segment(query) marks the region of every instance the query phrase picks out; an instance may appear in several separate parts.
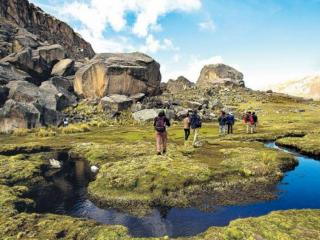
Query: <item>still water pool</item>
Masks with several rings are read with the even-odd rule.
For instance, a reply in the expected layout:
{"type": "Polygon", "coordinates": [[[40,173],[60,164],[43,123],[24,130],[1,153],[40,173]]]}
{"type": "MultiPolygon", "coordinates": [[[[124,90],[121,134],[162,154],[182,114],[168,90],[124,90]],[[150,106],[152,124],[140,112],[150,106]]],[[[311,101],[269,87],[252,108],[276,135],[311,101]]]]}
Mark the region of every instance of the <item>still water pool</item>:
{"type": "Polygon", "coordinates": [[[70,188],[72,193],[55,205],[53,212],[78,217],[92,219],[105,224],[117,224],[125,226],[129,229],[131,235],[137,237],[151,237],[168,236],[172,237],[185,236],[193,236],[205,231],[212,226],[224,226],[228,225],[230,221],[240,218],[260,216],[276,210],[299,209],[311,208],[312,209],[320,208],[320,162],[314,159],[297,153],[293,151],[278,147],[273,143],[269,143],[265,146],[288,152],[296,156],[299,161],[299,165],[292,171],[287,172],[284,178],[278,185],[279,197],[274,200],[245,205],[238,205],[223,207],[217,207],[213,212],[205,212],[195,208],[186,208],[154,209],[151,215],[140,218],[111,209],[102,209],[94,205],[86,196],[86,188],[88,181],[88,172],[85,171],[86,167],[84,162],[78,161],[76,163],[75,174],[72,181],[68,180],[65,176],[54,180],[65,186],[64,187],[70,194],[70,188]]]}

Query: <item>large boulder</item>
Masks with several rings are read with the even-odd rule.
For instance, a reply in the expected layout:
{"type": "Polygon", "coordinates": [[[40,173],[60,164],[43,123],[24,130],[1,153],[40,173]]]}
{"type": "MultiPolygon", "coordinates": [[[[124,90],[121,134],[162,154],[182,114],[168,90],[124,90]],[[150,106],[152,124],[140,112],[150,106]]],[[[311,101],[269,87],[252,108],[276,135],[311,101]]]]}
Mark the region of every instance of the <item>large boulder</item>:
{"type": "Polygon", "coordinates": [[[81,95],[87,98],[101,98],[108,95],[117,94],[130,96],[139,93],[144,93],[148,95],[153,95],[159,93],[160,89],[161,74],[160,73],[160,65],[153,58],[141,53],[136,52],[134,53],[120,53],[116,54],[112,53],[98,54],[87,64],[77,71],[74,83],[74,88],[77,94],[81,95]]]}
{"type": "Polygon", "coordinates": [[[9,100],[5,103],[4,107],[0,109],[0,132],[8,132],[13,130],[17,128],[32,128],[36,127],[40,125],[40,113],[36,107],[32,104],[28,103],[20,103],[13,100],[9,100]]]}
{"type": "Polygon", "coordinates": [[[118,112],[129,109],[131,106],[133,102],[134,101],[130,98],[124,95],[121,95],[115,94],[113,95],[107,96],[102,98],[100,102],[101,105],[105,111],[110,112],[118,112]]]}
{"type": "MultiPolygon", "coordinates": [[[[134,119],[134,120],[139,121],[143,121],[143,122],[147,121],[151,121],[155,119],[154,118],[158,116],[159,112],[163,110],[164,109],[143,109],[145,110],[138,111],[133,113],[132,115],[134,119]]],[[[164,110],[167,118],[169,119],[173,119],[175,118],[175,114],[173,110],[170,110],[166,109],[164,110]]]]}
{"type": "Polygon", "coordinates": [[[74,94],[69,91],[62,85],[57,84],[57,82],[55,78],[51,79],[51,80],[43,82],[39,88],[41,92],[42,89],[43,91],[44,92],[49,93],[50,96],[54,96],[55,102],[56,106],[50,109],[61,111],[64,109],[77,103],[77,98],[74,94]]]}
{"type": "Polygon", "coordinates": [[[196,85],[184,77],[182,76],[180,76],[175,80],[170,79],[167,83],[166,86],[166,90],[173,94],[178,93],[184,90],[192,88],[196,85]]]}
{"type": "Polygon", "coordinates": [[[65,54],[64,50],[62,46],[55,44],[57,45],[42,46],[33,51],[31,48],[26,48],[19,52],[10,54],[10,55],[2,59],[1,59],[0,63],[9,63],[13,65],[17,68],[22,70],[26,72],[32,76],[35,84],[40,84],[42,80],[47,78],[50,76],[53,65],[58,61],[64,58],[65,54]]]}
{"type": "Polygon", "coordinates": [[[18,102],[32,103],[33,102],[40,101],[41,95],[39,88],[35,85],[29,82],[25,81],[11,81],[5,86],[10,89],[9,92],[9,98],[14,100],[18,102]]]}
{"type": "Polygon", "coordinates": [[[17,69],[12,65],[8,63],[1,63],[0,61],[0,85],[4,85],[10,82],[11,81],[18,80],[22,80],[31,81],[31,76],[28,74],[18,69],[17,69]]]}
{"type": "Polygon", "coordinates": [[[12,81],[5,86],[9,88],[9,93],[8,98],[20,104],[31,106],[29,105],[33,105],[37,109],[40,115],[39,120],[40,125],[56,125],[60,123],[62,118],[62,113],[58,112],[69,106],[76,103],[76,97],[72,95],[67,91],[61,87],[57,87],[50,81],[46,81],[39,87],[31,83],[24,81],[12,81]]]}
{"type": "Polygon", "coordinates": [[[18,102],[33,103],[46,109],[50,109],[54,111],[60,111],[67,107],[68,107],[77,103],[77,99],[76,96],[64,88],[63,85],[58,85],[54,78],[50,80],[43,82],[40,87],[28,82],[24,81],[11,81],[8,85],[7,83],[6,87],[10,88],[8,98],[14,100],[18,102]]]}
{"type": "Polygon", "coordinates": [[[223,64],[210,64],[212,65],[207,65],[202,68],[197,84],[200,87],[208,87],[217,84],[234,84],[240,86],[244,86],[243,74],[235,69],[227,65],[223,64]]]}

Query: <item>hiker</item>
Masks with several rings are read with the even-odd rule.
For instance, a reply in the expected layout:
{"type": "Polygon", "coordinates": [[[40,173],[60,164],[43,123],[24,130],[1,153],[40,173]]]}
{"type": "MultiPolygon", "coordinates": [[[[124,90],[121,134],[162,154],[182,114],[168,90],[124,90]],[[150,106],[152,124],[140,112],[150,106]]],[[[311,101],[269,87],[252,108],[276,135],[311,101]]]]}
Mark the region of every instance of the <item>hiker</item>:
{"type": "Polygon", "coordinates": [[[233,126],[235,122],[235,119],[233,113],[230,112],[230,114],[229,112],[226,118],[226,121],[228,129],[228,134],[233,134],[233,126]]]}
{"type": "Polygon", "coordinates": [[[221,111],[221,114],[218,119],[219,125],[219,130],[220,134],[225,134],[226,132],[226,113],[223,111],[221,111]]]}
{"type": "Polygon", "coordinates": [[[69,125],[69,120],[66,116],[63,120],[63,126],[66,127],[69,125]]]}
{"type": "Polygon", "coordinates": [[[245,113],[243,117],[244,124],[246,125],[246,133],[250,133],[250,120],[252,116],[251,112],[249,111],[245,113]]]}
{"type": "Polygon", "coordinates": [[[154,120],[154,125],[156,132],[156,145],[157,155],[165,154],[167,150],[167,134],[166,127],[170,127],[170,123],[169,119],[165,116],[165,112],[164,111],[160,111],[158,115],[154,120]]]}
{"type": "Polygon", "coordinates": [[[252,114],[253,121],[254,123],[254,127],[253,131],[256,132],[256,130],[258,122],[258,117],[254,111],[252,114]]]}
{"type": "Polygon", "coordinates": [[[185,141],[187,141],[189,137],[190,133],[190,117],[189,112],[185,115],[187,116],[183,119],[183,123],[184,131],[185,141]]]}
{"type": "Polygon", "coordinates": [[[197,113],[197,110],[194,110],[190,117],[190,125],[192,132],[194,136],[193,141],[193,146],[197,146],[196,145],[198,142],[199,134],[199,130],[202,126],[201,118],[200,117],[197,113]]]}

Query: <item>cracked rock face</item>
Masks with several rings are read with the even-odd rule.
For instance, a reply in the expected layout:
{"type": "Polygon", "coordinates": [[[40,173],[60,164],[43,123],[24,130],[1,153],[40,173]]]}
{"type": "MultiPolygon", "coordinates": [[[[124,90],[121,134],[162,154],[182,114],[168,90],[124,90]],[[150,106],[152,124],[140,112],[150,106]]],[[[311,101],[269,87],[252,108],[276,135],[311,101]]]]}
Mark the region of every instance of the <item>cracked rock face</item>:
{"type": "MultiPolygon", "coordinates": [[[[59,44],[64,46],[69,57],[76,59],[88,58],[92,58],[95,54],[90,44],[83,39],[79,34],[75,33],[73,29],[67,24],[44,12],[39,8],[25,0],[0,0],[0,22],[9,21],[9,22],[27,30],[28,34],[18,34],[17,39],[11,38],[11,30],[7,32],[6,37],[8,44],[18,44],[17,46],[31,45],[37,47],[37,41],[47,42],[49,44],[59,44]],[[33,34],[37,38],[36,42],[31,34],[33,34]]],[[[3,46],[4,51],[9,48],[3,46]]],[[[2,56],[8,55],[6,54],[2,56]]]]}
{"type": "Polygon", "coordinates": [[[143,93],[149,95],[154,95],[160,92],[161,73],[160,75],[160,64],[150,57],[144,54],[136,52],[137,53],[124,53],[114,54],[108,53],[96,55],[89,63],[77,71],[74,86],[76,93],[86,98],[101,98],[108,95],[117,94],[131,96],[139,93],[143,93]]]}
{"type": "Polygon", "coordinates": [[[241,86],[245,86],[244,80],[243,79],[244,77],[242,73],[231,67],[227,65],[223,64],[210,64],[212,65],[207,65],[202,68],[197,84],[200,87],[207,87],[211,85],[220,84],[233,84],[241,86]]]}

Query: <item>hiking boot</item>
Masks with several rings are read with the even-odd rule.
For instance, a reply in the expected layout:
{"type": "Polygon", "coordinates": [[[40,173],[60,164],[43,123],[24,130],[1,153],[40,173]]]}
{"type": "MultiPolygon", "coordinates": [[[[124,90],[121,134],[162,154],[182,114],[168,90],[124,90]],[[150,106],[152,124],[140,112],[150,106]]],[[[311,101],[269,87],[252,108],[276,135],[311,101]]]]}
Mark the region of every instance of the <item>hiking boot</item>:
{"type": "Polygon", "coordinates": [[[163,150],[163,154],[166,154],[166,150],[163,150]]]}
{"type": "Polygon", "coordinates": [[[157,155],[161,155],[161,152],[157,152],[157,155]]]}

